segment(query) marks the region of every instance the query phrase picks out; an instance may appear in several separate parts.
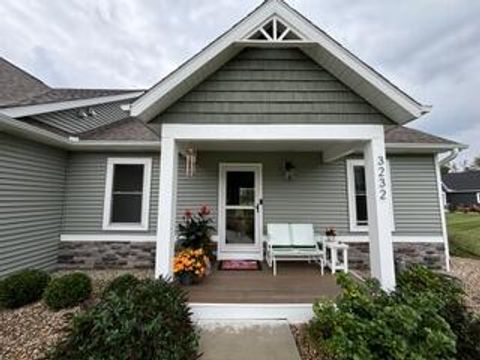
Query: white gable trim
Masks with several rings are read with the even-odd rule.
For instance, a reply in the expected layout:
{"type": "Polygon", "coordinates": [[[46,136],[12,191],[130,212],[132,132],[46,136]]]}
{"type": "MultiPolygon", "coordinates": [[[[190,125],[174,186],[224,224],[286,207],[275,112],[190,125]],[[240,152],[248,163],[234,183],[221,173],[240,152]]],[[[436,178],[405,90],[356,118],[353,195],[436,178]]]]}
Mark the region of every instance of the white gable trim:
{"type": "Polygon", "coordinates": [[[13,107],[0,109],[0,112],[8,116],[15,118],[40,114],[65,110],[81,107],[90,106],[124,100],[132,99],[138,97],[144,93],[143,91],[138,91],[129,93],[116,95],[104,96],[86,99],[75,100],[56,102],[44,104],[30,105],[13,107]]]}
{"type": "MultiPolygon", "coordinates": [[[[153,105],[165,98],[174,89],[201,69],[205,72],[205,66],[232,47],[236,47],[238,52],[245,44],[245,38],[260,25],[267,21],[273,16],[281,17],[287,23],[308,43],[314,42],[331,54],[352,71],[360,75],[363,79],[389,98],[403,110],[410,114],[411,118],[417,118],[430,111],[431,107],[420,104],[396,87],[329,36],[281,0],[268,0],[229,30],[153,87],[133,103],[131,109],[131,115],[142,118],[147,121],[155,115],[155,111],[151,109],[153,105]]],[[[160,111],[172,103],[172,98],[165,100],[166,104],[158,105],[160,111]]],[[[196,77],[202,80],[202,75],[196,77]]],[[[408,121],[404,119],[401,123],[408,121]]]]}

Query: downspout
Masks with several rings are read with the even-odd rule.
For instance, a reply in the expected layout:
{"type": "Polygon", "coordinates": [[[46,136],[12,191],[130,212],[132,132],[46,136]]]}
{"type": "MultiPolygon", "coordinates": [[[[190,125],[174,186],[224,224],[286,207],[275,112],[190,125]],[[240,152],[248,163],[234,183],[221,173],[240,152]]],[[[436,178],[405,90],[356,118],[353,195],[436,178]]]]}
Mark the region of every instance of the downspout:
{"type": "Polygon", "coordinates": [[[435,157],[436,166],[437,188],[439,200],[441,221],[442,227],[442,233],[444,241],[445,261],[445,268],[448,273],[450,270],[450,258],[448,237],[448,233],[446,221],[445,209],[443,203],[442,189],[441,170],[441,166],[442,166],[455,159],[458,155],[461,149],[457,148],[454,148],[442,159],[440,159],[438,153],[435,157]]]}
{"type": "Polygon", "coordinates": [[[440,167],[446,164],[455,159],[458,155],[460,151],[460,149],[459,148],[455,148],[451,150],[450,150],[448,154],[442,159],[439,159],[439,165],[440,167]]]}

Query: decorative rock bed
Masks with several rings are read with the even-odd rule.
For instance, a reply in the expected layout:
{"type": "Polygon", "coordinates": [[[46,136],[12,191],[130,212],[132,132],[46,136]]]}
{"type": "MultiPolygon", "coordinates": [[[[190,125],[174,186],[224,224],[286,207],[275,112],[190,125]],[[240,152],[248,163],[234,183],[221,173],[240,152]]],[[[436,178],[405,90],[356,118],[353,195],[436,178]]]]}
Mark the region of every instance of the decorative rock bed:
{"type": "MultiPolygon", "coordinates": [[[[81,307],[55,312],[49,310],[41,301],[15,310],[0,310],[0,360],[22,359],[34,360],[43,358],[47,352],[61,337],[65,335],[70,321],[73,316],[82,310],[81,307]]],[[[480,312],[480,260],[460,258],[452,258],[452,273],[464,281],[468,297],[469,304],[475,311],[480,312]]],[[[140,278],[153,277],[153,270],[91,270],[86,272],[92,279],[94,288],[93,293],[93,299],[83,306],[90,306],[95,300],[109,281],[122,274],[131,273],[140,278]]],[[[292,326],[292,331],[303,360],[324,360],[311,345],[303,326],[292,326]]],[[[52,276],[56,276],[72,271],[59,271],[52,276]]]]}

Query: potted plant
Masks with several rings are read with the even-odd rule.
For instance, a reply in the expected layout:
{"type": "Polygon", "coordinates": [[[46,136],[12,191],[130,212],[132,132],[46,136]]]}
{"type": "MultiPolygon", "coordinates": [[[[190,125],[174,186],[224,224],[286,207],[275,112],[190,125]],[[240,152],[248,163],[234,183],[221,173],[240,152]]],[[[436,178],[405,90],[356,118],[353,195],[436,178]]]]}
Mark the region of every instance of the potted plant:
{"type": "Polygon", "coordinates": [[[195,215],[193,214],[191,210],[186,210],[184,214],[184,221],[178,225],[177,231],[179,239],[177,245],[178,249],[185,249],[189,248],[194,249],[203,249],[208,257],[212,260],[213,254],[212,247],[211,236],[215,229],[213,225],[213,221],[210,215],[211,211],[207,205],[203,205],[195,215]]]}
{"type": "Polygon", "coordinates": [[[196,249],[188,248],[182,250],[177,253],[174,259],[174,274],[176,279],[183,285],[189,285],[197,283],[206,275],[208,266],[208,259],[203,249],[196,249]]]}
{"type": "Polygon", "coordinates": [[[332,226],[330,226],[326,228],[325,232],[326,238],[327,236],[327,241],[334,242],[337,234],[336,232],[336,228],[332,226]]]}

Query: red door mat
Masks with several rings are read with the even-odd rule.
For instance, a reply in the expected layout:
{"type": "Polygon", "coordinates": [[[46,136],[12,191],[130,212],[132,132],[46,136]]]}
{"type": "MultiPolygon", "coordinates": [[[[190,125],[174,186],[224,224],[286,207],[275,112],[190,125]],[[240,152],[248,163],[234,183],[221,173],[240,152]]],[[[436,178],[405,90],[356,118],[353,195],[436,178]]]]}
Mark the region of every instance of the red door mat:
{"type": "Polygon", "coordinates": [[[221,260],[219,266],[219,270],[231,271],[244,270],[250,270],[248,271],[257,270],[261,270],[261,265],[259,261],[253,260],[221,260]]]}

